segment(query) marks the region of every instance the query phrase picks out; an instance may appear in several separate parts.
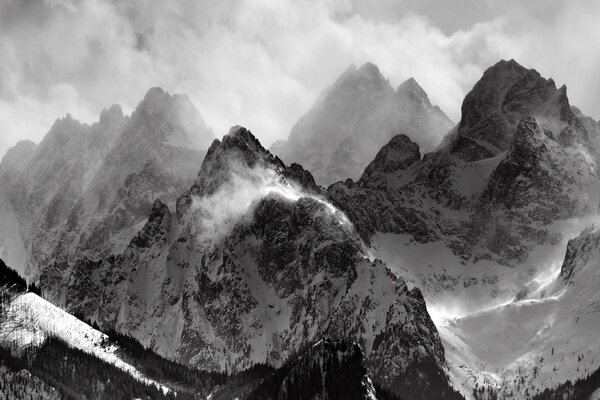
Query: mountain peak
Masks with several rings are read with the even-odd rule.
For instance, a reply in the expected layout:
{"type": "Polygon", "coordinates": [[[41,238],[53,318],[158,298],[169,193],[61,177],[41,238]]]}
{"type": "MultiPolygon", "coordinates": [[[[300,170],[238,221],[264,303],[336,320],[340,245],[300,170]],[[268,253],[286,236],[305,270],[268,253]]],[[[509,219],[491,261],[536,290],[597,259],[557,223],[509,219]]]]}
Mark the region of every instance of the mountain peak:
{"type": "Polygon", "coordinates": [[[377,88],[380,85],[389,85],[388,81],[381,73],[378,67],[374,63],[368,62],[357,68],[354,64],[349,67],[334,84],[334,88],[339,87],[347,87],[352,88],[356,86],[361,86],[367,84],[376,85],[377,88]]]}
{"type": "Polygon", "coordinates": [[[358,70],[358,72],[364,75],[375,76],[381,76],[381,73],[378,67],[374,64],[370,62],[367,62],[361,66],[358,70]]]}
{"type": "Polygon", "coordinates": [[[362,182],[368,182],[376,178],[380,175],[405,169],[412,164],[420,159],[420,155],[419,146],[411,140],[406,135],[398,134],[391,139],[389,143],[384,146],[377,154],[375,158],[367,167],[360,180],[362,182]]]}
{"type": "Polygon", "coordinates": [[[108,108],[109,109],[104,109],[101,113],[100,117],[99,122],[102,125],[110,124],[116,121],[123,119],[124,115],[121,106],[117,104],[115,104],[108,108]]]}
{"type": "Polygon", "coordinates": [[[172,103],[173,98],[170,94],[159,87],[154,87],[149,89],[141,102],[139,103],[134,112],[134,114],[144,113],[145,114],[154,115],[158,114],[166,108],[168,104],[172,103]]]}
{"type": "Polygon", "coordinates": [[[398,95],[405,98],[418,103],[421,103],[428,107],[432,106],[427,94],[424,90],[413,77],[411,77],[398,86],[397,91],[398,95]]]}
{"type": "Polygon", "coordinates": [[[556,88],[555,80],[543,78],[535,69],[527,69],[514,60],[502,60],[486,70],[481,78],[464,99],[461,110],[462,114],[457,136],[451,146],[451,151],[467,162],[495,156],[508,149],[518,124],[524,117],[535,117],[543,128],[549,130],[556,138],[565,127],[574,123],[575,117],[566,96],[566,87],[556,88]]]}
{"type": "Polygon", "coordinates": [[[214,138],[213,132],[206,124],[200,113],[187,95],[181,94],[170,94],[159,87],[154,87],[147,92],[144,98],[137,106],[131,117],[132,123],[136,135],[143,135],[146,141],[149,137],[154,137],[158,143],[163,143],[173,147],[200,150],[206,149],[214,138]]]}

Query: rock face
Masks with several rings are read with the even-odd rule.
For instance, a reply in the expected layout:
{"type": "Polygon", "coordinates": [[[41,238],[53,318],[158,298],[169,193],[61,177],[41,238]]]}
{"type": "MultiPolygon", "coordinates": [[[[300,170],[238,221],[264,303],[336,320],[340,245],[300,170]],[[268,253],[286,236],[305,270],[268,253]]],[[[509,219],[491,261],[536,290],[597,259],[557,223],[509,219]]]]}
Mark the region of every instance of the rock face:
{"type": "Polygon", "coordinates": [[[328,190],[330,197],[346,213],[367,243],[378,232],[410,235],[419,242],[426,243],[442,240],[465,262],[475,262],[483,257],[514,265],[526,259],[530,251],[538,245],[557,243],[561,236],[548,228],[553,222],[597,213],[600,184],[597,167],[598,151],[593,145],[597,132],[588,133],[584,125],[594,127],[592,123],[576,116],[569,105],[565,88],[556,89],[552,80],[546,80],[533,70],[528,70],[513,61],[501,61],[486,72],[464,101],[462,118],[456,133],[448,139],[448,145],[420,159],[418,148],[405,136],[397,136],[381,149],[358,182],[347,181],[334,184],[328,190]]]}
{"type": "MultiPolygon", "coordinates": [[[[462,116],[456,137],[450,151],[465,161],[475,161],[499,155],[510,146],[515,129],[521,119],[525,116],[534,117],[546,132],[555,139],[567,140],[569,129],[580,128],[581,124],[571,109],[566,94],[566,86],[557,89],[552,79],[545,80],[537,71],[527,69],[513,60],[507,61],[502,60],[487,70],[481,79],[466,97],[462,105],[462,116]]],[[[588,140],[586,130],[576,129],[577,133],[573,141],[586,144],[588,140]]]]}
{"type": "Polygon", "coordinates": [[[20,240],[23,250],[27,255],[14,264],[33,278],[39,275],[40,266],[68,258],[73,255],[95,257],[122,251],[147,217],[155,198],[159,198],[168,203],[174,203],[177,196],[193,179],[205,150],[213,138],[198,112],[185,95],[170,95],[158,87],[149,91],[130,117],[125,117],[117,104],[103,111],[98,122],[89,126],[78,122],[69,115],[57,121],[38,146],[28,143],[21,143],[7,153],[0,166],[0,179],[7,217],[18,226],[19,235],[15,239],[14,228],[4,224],[0,237],[12,241],[20,240]]]}
{"type": "Polygon", "coordinates": [[[565,256],[560,271],[559,277],[565,284],[574,285],[582,280],[586,280],[586,276],[591,276],[595,277],[597,271],[584,271],[585,268],[597,270],[597,260],[600,255],[600,231],[595,227],[591,227],[584,230],[578,237],[569,240],[567,247],[565,256]]]}
{"type": "Polygon", "coordinates": [[[379,261],[370,261],[365,255],[365,246],[344,214],[331,205],[307,172],[298,166],[288,167],[262,147],[250,132],[236,126],[220,141],[215,141],[209,150],[196,180],[178,200],[176,213],[170,212],[166,204],[156,201],[146,224],[121,255],[99,261],[81,260],[69,265],[58,263],[44,271],[41,281],[45,295],[71,312],[88,316],[104,326],[124,331],[161,353],[206,369],[234,370],[265,362],[278,366],[305,344],[324,336],[353,339],[365,350],[365,363],[375,380],[399,393],[416,393],[416,399],[448,390],[447,379],[443,371],[444,351],[419,289],[410,289],[379,261]]]}
{"type": "Polygon", "coordinates": [[[375,65],[368,63],[358,68],[352,66],[329,88],[322,93],[312,109],[299,120],[292,129],[288,141],[276,142],[270,150],[287,162],[297,162],[312,172],[318,184],[325,185],[348,178],[358,179],[366,167],[381,147],[397,134],[405,134],[426,150],[433,149],[438,143],[440,138],[454,125],[439,108],[431,104],[425,92],[412,78],[403,83],[395,90],[383,76],[375,65]]]}

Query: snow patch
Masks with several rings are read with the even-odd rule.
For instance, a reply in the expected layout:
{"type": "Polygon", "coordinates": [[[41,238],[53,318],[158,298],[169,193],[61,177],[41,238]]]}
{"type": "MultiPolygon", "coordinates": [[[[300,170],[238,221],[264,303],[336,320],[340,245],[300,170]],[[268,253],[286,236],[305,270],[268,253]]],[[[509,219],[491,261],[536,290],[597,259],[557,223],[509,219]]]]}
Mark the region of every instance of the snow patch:
{"type": "Polygon", "coordinates": [[[153,384],[167,394],[170,389],[153,380],[147,378],[136,368],[119,357],[120,348],[116,345],[109,343],[107,335],[93,328],[33,293],[25,293],[16,296],[10,303],[6,310],[6,320],[0,326],[0,342],[22,347],[35,346],[40,346],[48,336],[53,335],[59,338],[69,345],[86,352],[128,373],[136,379],[147,384],[153,384]]]}

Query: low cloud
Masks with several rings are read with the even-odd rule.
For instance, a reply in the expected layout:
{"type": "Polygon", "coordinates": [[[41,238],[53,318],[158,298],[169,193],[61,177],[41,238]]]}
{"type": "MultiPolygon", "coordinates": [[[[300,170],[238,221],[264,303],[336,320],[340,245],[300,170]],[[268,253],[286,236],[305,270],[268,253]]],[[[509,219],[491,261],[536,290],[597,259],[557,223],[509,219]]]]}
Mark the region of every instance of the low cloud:
{"type": "Polygon", "coordinates": [[[577,2],[509,2],[501,7],[490,1],[438,1],[437,7],[420,6],[414,1],[384,1],[373,7],[370,2],[333,0],[299,2],[291,0],[272,2],[262,0],[213,2],[185,0],[167,0],[150,4],[142,0],[123,2],[107,0],[3,0],[0,7],[0,155],[21,139],[40,140],[56,118],[68,113],[86,122],[94,122],[102,109],[117,102],[130,112],[150,87],[161,86],[169,91],[187,93],[217,135],[237,123],[251,128],[265,145],[287,136],[292,125],[312,104],[321,90],[333,82],[350,63],[375,62],[395,86],[412,75],[453,120],[459,120],[461,100],[486,68],[502,58],[513,58],[568,86],[571,101],[593,117],[600,118],[600,92],[588,89],[599,85],[600,55],[595,51],[600,43],[597,26],[600,4],[589,0],[577,2]]]}
{"type": "Polygon", "coordinates": [[[278,196],[288,201],[294,202],[303,197],[311,198],[326,205],[325,210],[342,225],[354,233],[354,228],[344,213],[323,199],[305,191],[293,182],[287,180],[271,168],[260,166],[250,168],[232,162],[228,169],[229,175],[216,192],[206,196],[198,196],[193,198],[191,210],[191,214],[198,240],[202,242],[207,240],[214,244],[231,232],[234,226],[247,217],[251,217],[254,209],[263,198],[270,196],[278,196]]]}

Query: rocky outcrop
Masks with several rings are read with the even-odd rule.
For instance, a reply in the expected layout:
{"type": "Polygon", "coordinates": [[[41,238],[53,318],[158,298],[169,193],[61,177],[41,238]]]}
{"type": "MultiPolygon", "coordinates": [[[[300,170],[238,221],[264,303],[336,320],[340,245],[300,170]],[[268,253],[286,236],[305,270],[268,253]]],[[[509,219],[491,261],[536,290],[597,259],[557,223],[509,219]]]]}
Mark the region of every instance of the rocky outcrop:
{"type": "Polygon", "coordinates": [[[418,145],[412,141],[406,135],[396,135],[379,151],[372,162],[368,165],[360,179],[360,182],[371,182],[384,175],[390,173],[395,173],[404,170],[421,158],[418,145]]]}
{"type": "Polygon", "coordinates": [[[317,184],[326,185],[348,178],[358,179],[380,148],[394,136],[401,133],[405,134],[427,151],[438,145],[439,138],[452,127],[452,123],[444,113],[436,106],[432,105],[423,89],[412,78],[403,83],[395,90],[375,65],[368,63],[358,68],[352,66],[329,88],[324,91],[311,109],[294,126],[287,141],[275,143],[270,150],[287,162],[298,162],[314,174],[317,184]]]}
{"type": "Polygon", "coordinates": [[[578,280],[585,279],[585,273],[580,271],[592,261],[600,256],[600,231],[595,227],[589,227],[582,232],[579,236],[568,241],[566,252],[560,271],[560,278],[564,283],[572,285],[578,280]]]}

